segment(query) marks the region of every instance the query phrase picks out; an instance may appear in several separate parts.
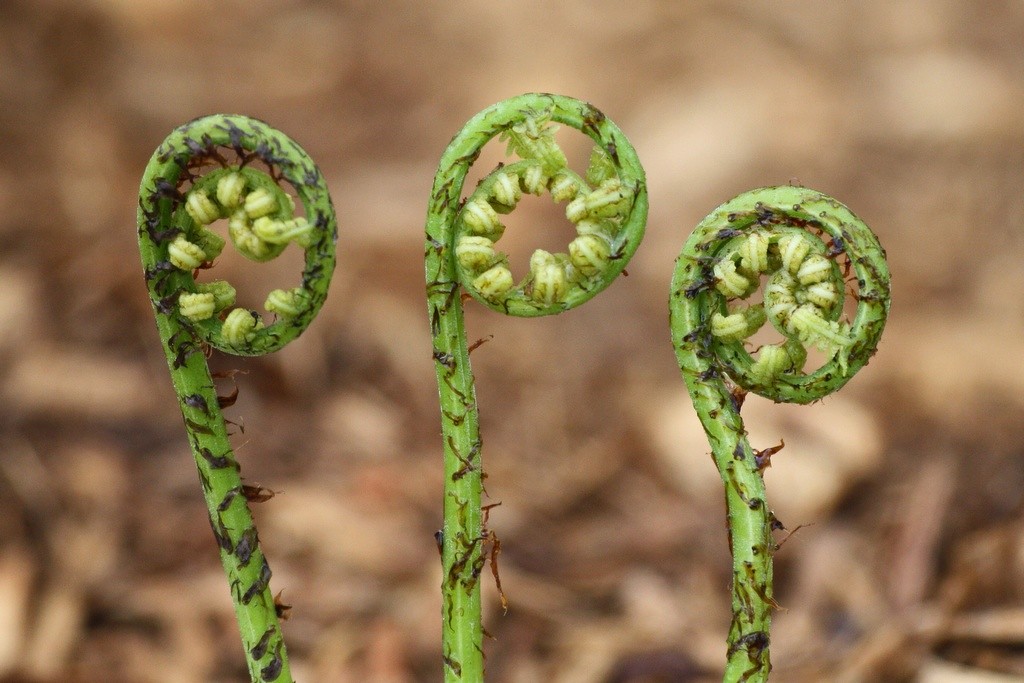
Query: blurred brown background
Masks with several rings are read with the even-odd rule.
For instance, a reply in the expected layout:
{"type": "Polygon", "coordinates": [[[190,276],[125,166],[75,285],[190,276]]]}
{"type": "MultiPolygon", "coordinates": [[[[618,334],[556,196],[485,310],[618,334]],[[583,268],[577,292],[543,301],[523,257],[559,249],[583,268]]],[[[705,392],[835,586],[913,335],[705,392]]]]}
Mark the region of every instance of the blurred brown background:
{"type": "MultiPolygon", "coordinates": [[[[647,169],[652,207],[646,241],[623,279],[582,309],[545,320],[513,320],[469,305],[470,339],[494,336],[474,353],[483,423],[492,526],[502,539],[501,576],[512,607],[504,616],[492,585],[485,586],[488,678],[498,683],[715,681],[724,659],[729,573],[720,486],[675,363],[666,325],[668,283],[675,256],[692,227],[717,204],[752,187],[796,181],[839,197],[872,226],[889,252],[895,303],[879,355],[842,393],[812,407],[774,406],[751,398],[744,410],[755,448],[787,441],[767,475],[770,502],[790,529],[807,524],[778,552],[773,681],[1024,681],[1024,463],[1019,424],[1024,401],[1024,48],[1024,3],[1008,1],[720,2],[373,2],[141,0],[2,0],[0,8],[0,665],[0,681],[145,682],[242,681],[245,674],[229,599],[145,293],[135,240],[136,186],[149,155],[175,125],[221,110],[261,117],[303,143],[327,175],[340,219],[339,269],[325,310],[303,338],[269,359],[214,359],[218,368],[242,368],[240,400],[228,415],[246,426],[236,443],[247,479],[282,493],[256,509],[263,545],[293,616],[284,626],[295,673],[300,681],[439,681],[439,563],[432,533],[440,524],[440,436],[421,267],[423,219],[436,162],[450,138],[477,110],[522,91],[555,91],[592,101],[628,133],[647,169]]],[[[545,199],[523,205],[505,240],[521,265],[535,246],[564,246],[572,230],[545,199]]],[[[218,271],[257,297],[296,278],[294,262],[256,268],[229,260],[218,271]]]]}

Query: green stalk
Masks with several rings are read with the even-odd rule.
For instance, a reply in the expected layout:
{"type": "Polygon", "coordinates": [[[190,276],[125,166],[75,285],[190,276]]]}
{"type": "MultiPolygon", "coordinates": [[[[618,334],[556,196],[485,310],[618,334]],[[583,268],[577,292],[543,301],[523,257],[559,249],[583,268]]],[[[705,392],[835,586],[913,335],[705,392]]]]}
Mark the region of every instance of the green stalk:
{"type": "Polygon", "coordinates": [[[709,441],[725,487],[733,566],[732,617],[724,681],[766,681],[770,672],[769,639],[770,614],[773,607],[772,556],[777,547],[771,532],[781,527],[767,506],[762,472],[775,448],[756,453],[749,445],[739,409],[748,390],[777,402],[811,403],[841,388],[874,355],[890,305],[890,279],[883,249],[867,226],[843,205],[832,198],[804,187],[767,187],[743,194],[717,208],[696,227],[677,260],[670,296],[672,336],[682,374],[709,441]],[[752,356],[743,343],[768,320],[783,337],[782,343],[762,345],[752,356]],[[846,267],[852,267],[857,305],[852,321],[843,319],[846,267]],[[812,372],[804,372],[808,346],[825,353],[826,363],[812,372]],[[763,303],[744,303],[757,289],[763,276],[767,277],[763,303]]]}
{"type": "Polygon", "coordinates": [[[172,379],[177,394],[239,624],[245,656],[252,681],[292,682],[275,602],[269,586],[271,571],[261,550],[247,498],[259,499],[259,492],[242,485],[240,466],[231,447],[221,408],[233,402],[234,397],[218,397],[205,357],[209,346],[231,354],[252,356],[273,352],[302,333],[323,305],[335,263],[336,219],[323,177],[308,155],[288,137],[261,122],[240,116],[216,115],[198,119],[175,130],[155,152],[145,170],[140,189],[138,235],[145,276],[172,379]],[[267,325],[258,312],[234,307],[234,288],[226,282],[196,283],[195,271],[209,267],[226,241],[209,227],[219,218],[228,218],[230,238],[245,256],[258,262],[273,259],[293,241],[305,250],[305,265],[299,287],[271,292],[264,307],[276,317],[267,325]],[[306,215],[296,217],[285,183],[297,194],[306,215]]]}
{"type": "Polygon", "coordinates": [[[484,531],[481,506],[482,468],[478,410],[463,318],[462,295],[464,291],[491,309],[511,315],[528,317],[556,314],[583,303],[608,286],[623,269],[642,239],[648,205],[644,173],[634,150],[619,128],[591,105],[561,95],[527,94],[498,103],[471,119],[444,151],[436,174],[427,215],[425,258],[428,306],[441,408],[444,457],[444,524],[440,538],[443,570],[442,643],[445,681],[475,682],[484,680],[479,579],[486,559],[484,545],[494,541],[484,531]],[[578,234],[565,253],[534,252],[530,273],[516,284],[508,267],[508,258],[494,247],[505,228],[499,216],[513,210],[523,192],[538,194],[549,192],[556,201],[566,201],[567,218],[576,225],[578,234]],[[521,160],[498,167],[462,202],[464,179],[485,144],[497,136],[509,142],[509,151],[521,160]],[[572,172],[553,138],[557,122],[586,133],[596,144],[585,178],[572,172]]]}

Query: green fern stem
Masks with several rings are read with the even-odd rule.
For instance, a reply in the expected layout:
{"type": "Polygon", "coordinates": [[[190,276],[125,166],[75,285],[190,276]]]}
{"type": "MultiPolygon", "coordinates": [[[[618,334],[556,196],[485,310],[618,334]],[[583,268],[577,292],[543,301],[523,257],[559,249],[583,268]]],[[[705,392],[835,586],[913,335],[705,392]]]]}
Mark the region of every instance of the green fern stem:
{"type": "Polygon", "coordinates": [[[463,292],[494,310],[514,316],[532,317],[559,313],[581,304],[608,286],[626,265],[642,238],[648,206],[644,173],[635,152],[619,128],[591,105],[568,97],[546,94],[527,94],[498,103],[473,117],[451,142],[440,160],[427,213],[425,256],[428,307],[441,409],[444,457],[444,524],[440,537],[443,571],[442,589],[443,661],[446,682],[483,680],[482,626],[479,582],[487,556],[484,546],[494,540],[485,532],[481,507],[482,466],[478,411],[463,316],[463,292]],[[500,216],[513,210],[523,193],[550,194],[555,201],[566,202],[566,214],[578,233],[563,254],[537,250],[530,260],[530,273],[516,282],[505,255],[495,247],[504,230],[500,216]],[[553,137],[559,123],[587,134],[596,143],[585,177],[572,172],[553,137]],[[462,195],[466,175],[486,143],[496,137],[508,142],[508,154],[518,157],[489,174],[464,201],[462,195]]]}
{"type": "Polygon", "coordinates": [[[218,396],[205,356],[210,346],[230,354],[250,356],[273,352],[303,332],[323,305],[335,262],[336,220],[324,179],[315,164],[294,141],[264,123],[241,116],[216,115],[198,119],[175,129],[155,152],[145,170],[140,189],[138,233],[145,278],[206,501],[210,520],[230,588],[252,681],[292,682],[275,602],[269,586],[271,571],[262,551],[247,499],[254,491],[243,484],[221,409],[234,398],[218,396]],[[268,324],[258,312],[234,306],[235,289],[225,281],[197,282],[195,274],[210,267],[227,242],[212,226],[226,218],[229,238],[243,255],[254,261],[269,261],[295,242],[305,251],[305,264],[299,286],[271,291],[264,306],[273,318],[268,324]],[[304,212],[296,216],[293,192],[299,199],[304,212]]]}
{"type": "Polygon", "coordinates": [[[767,506],[762,473],[772,449],[755,453],[748,442],[739,409],[746,391],[753,392],[777,402],[811,403],[841,388],[874,354],[889,310],[890,280],[883,249],[866,225],[837,200],[807,188],[787,186],[763,188],[742,194],[717,208],[701,222],[685,244],[676,264],[670,298],[672,335],[678,361],[695,408],[711,444],[713,456],[724,483],[733,563],[732,625],[729,632],[725,681],[766,681],[770,672],[769,643],[770,613],[774,607],[772,579],[773,530],[782,528],[767,506]],[[745,341],[769,321],[783,339],[751,351],[745,341]],[[806,373],[807,348],[817,349],[826,359],[821,367],[806,373]],[[844,316],[844,300],[848,285],[855,291],[856,311],[849,322],[844,316]],[[764,279],[763,303],[748,302],[764,279]]]}

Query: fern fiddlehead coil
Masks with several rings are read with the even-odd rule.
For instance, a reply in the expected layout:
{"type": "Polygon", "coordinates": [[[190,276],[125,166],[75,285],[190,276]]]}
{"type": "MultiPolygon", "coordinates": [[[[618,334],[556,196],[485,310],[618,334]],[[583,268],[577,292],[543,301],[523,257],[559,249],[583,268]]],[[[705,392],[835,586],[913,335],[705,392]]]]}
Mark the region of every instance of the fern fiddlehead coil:
{"type": "Polygon", "coordinates": [[[239,116],[215,115],[195,120],[174,130],[155,152],[145,170],[140,188],[137,231],[145,278],[209,512],[210,521],[230,587],[251,680],[287,683],[292,680],[274,598],[269,587],[271,571],[262,551],[247,499],[253,493],[242,482],[221,409],[234,398],[218,396],[205,356],[210,347],[235,355],[254,356],[276,351],[306,330],[324,302],[335,263],[336,219],[324,179],[305,151],[284,134],[257,120],[239,116]],[[236,289],[227,281],[198,282],[195,274],[212,266],[228,242],[212,226],[222,219],[227,221],[227,237],[244,257],[257,262],[272,260],[294,243],[305,252],[305,263],[299,285],[270,291],[264,304],[269,321],[259,312],[235,306],[236,289]],[[303,210],[297,214],[294,194],[303,210]]]}
{"type": "Polygon", "coordinates": [[[440,533],[443,573],[443,653],[445,681],[481,681],[483,676],[482,635],[479,580],[486,558],[481,504],[482,468],[478,410],[463,318],[462,291],[493,310],[516,316],[532,317],[559,313],[580,305],[607,287],[624,268],[642,239],[648,206],[644,173],[635,152],[619,128],[591,105],[568,97],[548,94],[527,94],[498,103],[473,117],[449,144],[440,161],[429,204],[426,225],[425,263],[429,317],[441,407],[444,456],[444,527],[440,533]],[[565,202],[567,219],[575,225],[577,234],[564,253],[533,252],[529,273],[517,281],[497,243],[505,230],[501,216],[513,211],[524,193],[549,194],[557,202],[565,202]],[[587,171],[582,177],[571,170],[553,135],[559,123],[587,134],[595,143],[587,171]],[[486,143],[497,137],[508,143],[508,154],[519,158],[495,169],[462,201],[465,178],[486,143]]]}
{"type": "Polygon", "coordinates": [[[728,639],[727,681],[765,681],[770,671],[769,638],[770,612],[775,605],[772,595],[772,531],[781,526],[767,507],[762,471],[766,461],[749,446],[740,413],[744,392],[753,392],[777,402],[811,403],[841,388],[874,354],[886,321],[890,299],[890,279],[884,251],[870,229],[846,207],[828,196],[803,187],[767,187],[740,195],[717,208],[700,223],[685,244],[676,264],[670,295],[671,329],[678,362],[725,486],[733,565],[732,623],[728,639]],[[769,322],[783,339],[749,351],[746,340],[769,322]],[[826,359],[820,367],[805,372],[808,350],[815,350],[826,359]],[[857,306],[850,320],[844,316],[844,299],[849,285],[857,306]],[[763,302],[750,299],[764,281],[763,302]],[[848,284],[846,269],[854,276],[848,284]]]}

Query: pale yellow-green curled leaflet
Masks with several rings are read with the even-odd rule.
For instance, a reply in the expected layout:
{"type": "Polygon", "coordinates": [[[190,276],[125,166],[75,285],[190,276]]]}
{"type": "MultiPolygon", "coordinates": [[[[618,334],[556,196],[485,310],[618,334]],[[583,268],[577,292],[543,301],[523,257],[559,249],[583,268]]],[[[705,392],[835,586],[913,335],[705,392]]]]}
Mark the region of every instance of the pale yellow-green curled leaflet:
{"type": "Polygon", "coordinates": [[[510,315],[531,317],[559,313],[583,303],[608,286],[625,267],[643,236],[648,204],[644,173],[634,150],[619,128],[590,104],[559,95],[527,94],[501,102],[474,116],[449,144],[441,159],[433,187],[426,222],[425,265],[429,316],[441,406],[444,458],[444,525],[440,535],[442,562],[442,652],[445,681],[477,682],[483,679],[482,625],[479,582],[487,557],[484,546],[493,541],[483,529],[481,439],[478,431],[479,417],[463,319],[463,291],[490,308],[510,315]],[[530,272],[517,280],[498,244],[505,228],[501,217],[514,210],[524,193],[548,194],[557,202],[564,202],[567,217],[578,233],[562,254],[537,250],[530,260],[530,272]],[[587,134],[595,144],[588,169],[582,176],[570,170],[554,136],[559,123],[587,134]],[[508,143],[509,160],[490,173],[464,201],[462,195],[466,175],[486,143],[496,137],[508,143]]]}
{"type": "Polygon", "coordinates": [[[725,486],[733,565],[732,623],[728,639],[725,681],[765,682],[771,670],[769,624],[773,606],[772,555],[776,548],[771,532],[782,527],[767,506],[762,472],[772,449],[752,451],[740,414],[744,392],[753,392],[777,402],[811,403],[841,388],[874,355],[890,306],[890,278],[883,250],[871,230],[845,206],[827,195],[802,187],[765,187],[743,194],[718,207],[700,223],[685,244],[676,264],[670,295],[671,330],[678,361],[695,408],[711,444],[713,456],[725,486]],[[747,340],[768,322],[778,332],[779,340],[753,349],[747,340]],[[814,370],[805,369],[809,349],[824,357],[824,363],[814,370]],[[848,288],[857,304],[851,320],[843,314],[848,288]],[[763,283],[763,301],[751,298],[763,283]]]}
{"type": "Polygon", "coordinates": [[[290,683],[292,679],[274,598],[269,587],[271,571],[262,551],[247,500],[254,489],[243,484],[221,411],[234,397],[219,397],[205,357],[210,347],[232,354],[251,356],[274,352],[303,332],[323,305],[335,263],[336,219],[323,176],[311,159],[293,140],[262,122],[241,116],[214,115],[192,121],[174,130],[158,148],[146,167],[140,188],[138,232],[144,275],[208,508],[210,522],[228,580],[251,680],[290,683]],[[235,306],[235,288],[226,281],[197,282],[196,274],[210,267],[229,241],[248,259],[262,263],[278,256],[293,243],[306,254],[300,281],[268,293],[263,313],[235,306]],[[218,226],[226,224],[227,240],[218,226]],[[296,213],[296,196],[303,211],[296,213]]]}

